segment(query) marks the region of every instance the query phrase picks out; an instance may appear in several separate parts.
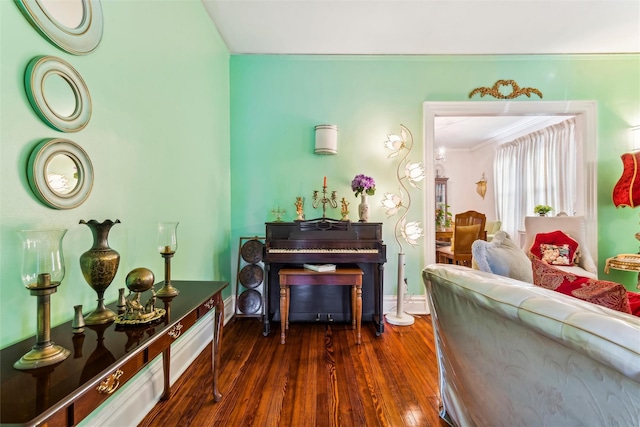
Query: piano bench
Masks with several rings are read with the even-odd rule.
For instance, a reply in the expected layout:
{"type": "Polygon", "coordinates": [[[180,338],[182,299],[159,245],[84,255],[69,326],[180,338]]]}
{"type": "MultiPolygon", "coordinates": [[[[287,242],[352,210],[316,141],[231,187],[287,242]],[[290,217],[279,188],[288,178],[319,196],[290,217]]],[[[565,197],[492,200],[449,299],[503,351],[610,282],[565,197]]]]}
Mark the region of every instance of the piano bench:
{"type": "Polygon", "coordinates": [[[361,343],[362,296],[362,281],[363,271],[358,268],[346,268],[328,272],[318,272],[301,268],[284,268],[279,271],[280,294],[281,344],[285,344],[286,332],[289,326],[290,286],[301,285],[344,285],[352,287],[351,298],[352,320],[352,326],[356,331],[356,339],[357,345],[361,343]]]}

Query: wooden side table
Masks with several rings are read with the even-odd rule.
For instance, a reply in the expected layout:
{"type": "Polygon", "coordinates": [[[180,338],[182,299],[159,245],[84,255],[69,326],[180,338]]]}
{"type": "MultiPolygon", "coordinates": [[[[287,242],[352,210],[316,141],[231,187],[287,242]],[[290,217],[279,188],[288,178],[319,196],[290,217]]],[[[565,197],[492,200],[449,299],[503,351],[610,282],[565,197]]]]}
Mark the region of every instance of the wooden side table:
{"type": "MultiPolygon", "coordinates": [[[[224,303],[220,293],[229,283],[214,281],[172,281],[181,292],[178,296],[164,301],[167,313],[163,322],[153,325],[120,329],[113,323],[92,326],[86,325],[84,333],[72,334],[71,320],[50,330],[53,342],[73,351],[71,356],[56,365],[25,371],[13,369],[13,362],[30,349],[34,342],[33,337],[0,350],[0,424],[56,427],[75,425],[85,418],[140,370],[158,356],[163,356],[164,392],[162,398],[168,398],[171,394],[169,379],[171,344],[207,314],[214,309],[211,384],[215,401],[219,401],[222,397],[218,390],[218,373],[220,366],[220,343],[223,326],[224,303]]],[[[115,302],[108,306],[115,311],[117,307],[115,302]]]]}
{"type": "Polygon", "coordinates": [[[329,272],[316,272],[311,270],[298,268],[284,268],[279,271],[280,293],[281,342],[281,344],[285,344],[286,336],[286,331],[289,326],[290,286],[295,285],[343,285],[352,286],[351,298],[352,318],[352,326],[356,331],[356,339],[357,345],[361,343],[362,296],[362,281],[363,271],[359,268],[349,268],[339,269],[329,272]]]}
{"type": "Polygon", "coordinates": [[[450,242],[452,237],[453,237],[453,229],[451,228],[446,228],[448,229],[444,229],[436,230],[436,241],[450,242]]]}
{"type": "Polygon", "coordinates": [[[604,272],[609,275],[609,268],[626,271],[631,271],[638,272],[638,279],[637,288],[640,289],[640,255],[636,254],[621,254],[614,257],[608,258],[606,261],[604,272]]]}

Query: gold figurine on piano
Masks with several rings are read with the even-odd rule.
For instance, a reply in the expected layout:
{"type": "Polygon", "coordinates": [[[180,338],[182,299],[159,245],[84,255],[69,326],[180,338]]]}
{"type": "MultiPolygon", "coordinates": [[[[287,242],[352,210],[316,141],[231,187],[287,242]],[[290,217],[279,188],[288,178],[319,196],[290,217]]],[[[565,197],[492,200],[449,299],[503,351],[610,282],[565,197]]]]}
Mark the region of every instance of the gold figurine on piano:
{"type": "Polygon", "coordinates": [[[349,203],[344,197],[341,200],[341,212],[342,218],[341,216],[341,221],[350,221],[349,216],[348,218],[349,211],[348,209],[349,203]]]}
{"type": "Polygon", "coordinates": [[[303,207],[304,203],[303,197],[296,197],[296,201],[295,203],[297,216],[296,221],[301,221],[305,220],[304,209],[303,207]]]}

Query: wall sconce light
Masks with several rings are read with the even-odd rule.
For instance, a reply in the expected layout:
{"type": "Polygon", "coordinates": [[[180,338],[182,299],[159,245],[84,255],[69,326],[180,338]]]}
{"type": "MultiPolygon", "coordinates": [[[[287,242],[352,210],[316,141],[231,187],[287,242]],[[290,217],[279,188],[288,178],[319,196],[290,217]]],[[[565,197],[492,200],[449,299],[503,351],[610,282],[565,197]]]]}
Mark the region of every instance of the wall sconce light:
{"type": "Polygon", "coordinates": [[[434,157],[435,162],[444,162],[446,159],[446,150],[444,146],[440,146],[435,150],[434,157]]]}
{"type": "Polygon", "coordinates": [[[315,154],[320,154],[324,155],[337,154],[338,127],[335,125],[317,125],[315,128],[315,154]]]}
{"type": "Polygon", "coordinates": [[[640,124],[639,126],[635,126],[630,129],[632,142],[632,150],[637,151],[635,150],[640,150],[640,124]]]}
{"type": "Polygon", "coordinates": [[[487,181],[484,171],[481,178],[477,183],[476,181],[476,190],[479,195],[480,195],[484,200],[487,189],[487,181]]]}

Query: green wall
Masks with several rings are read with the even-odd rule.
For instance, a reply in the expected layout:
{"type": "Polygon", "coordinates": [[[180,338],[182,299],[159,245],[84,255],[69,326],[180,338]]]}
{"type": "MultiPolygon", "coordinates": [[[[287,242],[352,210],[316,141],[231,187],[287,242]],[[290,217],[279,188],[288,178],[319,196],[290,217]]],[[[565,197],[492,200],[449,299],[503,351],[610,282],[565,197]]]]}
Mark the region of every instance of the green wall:
{"type": "MultiPolygon", "coordinates": [[[[162,258],[155,251],[156,221],[179,220],[179,248],[172,265],[174,279],[227,280],[234,284],[238,237],[264,235],[264,223],[273,219],[272,208],[287,209],[286,220],[293,220],[295,196],[304,196],[307,219],[322,215],[311,207],[310,196],[327,175],[329,188],[351,202],[351,219],[356,219],[357,201],[350,189],[350,180],[360,172],[374,177],[379,191],[373,196],[371,221],[383,221],[388,252],[385,294],[395,293],[397,248],[392,231],[395,220],[376,207],[384,192],[396,191],[396,161],[389,159],[382,143],[389,132],[398,132],[400,122],[412,130],[417,143],[410,159],[422,161],[422,102],[427,101],[464,101],[472,88],[491,85],[498,79],[510,79],[541,90],[545,100],[596,100],[598,104],[598,174],[599,256],[601,277],[622,282],[631,290],[635,284],[634,274],[619,272],[603,275],[604,260],[613,254],[637,251],[638,211],[613,208],[609,193],[621,172],[620,154],[630,149],[628,128],[640,124],[640,55],[551,56],[288,56],[242,55],[231,56],[199,0],[162,1],[150,2],[102,2],[105,22],[104,38],[95,53],[75,57],[52,46],[29,25],[12,1],[0,0],[0,279],[0,348],[35,334],[35,300],[20,284],[21,250],[17,230],[28,228],[68,228],[64,242],[67,276],[52,300],[52,324],[70,320],[74,305],[83,304],[86,311],[95,306],[95,294],[81,276],[78,259],[91,245],[90,231],[78,220],[116,218],[123,222],[112,229],[109,242],[123,256],[118,274],[106,296],[112,302],[131,268],[150,267],[161,281],[163,272],[162,258]],[[70,62],[86,80],[93,101],[93,116],[88,126],[78,133],[64,134],[46,126],[32,110],[24,91],[23,72],[31,57],[51,54],[70,62]],[[72,210],[54,210],[42,205],[32,194],[26,180],[25,164],[32,148],[44,138],[66,137],[81,145],[92,159],[96,176],[92,193],[86,203],[72,210]],[[314,156],[314,125],[327,123],[340,126],[338,156],[314,156]]],[[[420,272],[424,265],[423,247],[405,248],[410,294],[423,294],[420,272]]],[[[419,190],[413,190],[414,203],[408,219],[422,221],[424,200],[419,190]]]]}
{"type": "MultiPolygon", "coordinates": [[[[522,87],[535,87],[542,91],[545,101],[574,100],[595,100],[598,104],[598,217],[600,277],[622,283],[630,289],[635,288],[635,274],[621,272],[603,273],[605,258],[620,253],[638,252],[638,243],[632,235],[640,229],[637,210],[613,208],[610,192],[623,170],[619,155],[631,149],[629,127],[640,124],[640,55],[550,56],[303,56],[231,55],[231,101],[232,238],[264,234],[264,222],[273,220],[271,209],[279,206],[287,210],[286,220],[295,219],[295,196],[304,196],[306,217],[313,218],[321,216],[321,210],[313,210],[310,201],[312,191],[321,188],[323,176],[327,175],[328,187],[351,201],[352,219],[357,219],[357,201],[350,189],[350,182],[357,173],[364,173],[375,178],[378,191],[372,199],[371,220],[384,222],[384,239],[388,247],[388,261],[385,272],[385,295],[395,294],[398,249],[393,236],[394,218],[387,219],[379,203],[385,192],[394,192],[398,187],[395,175],[396,162],[386,158],[388,153],[382,144],[389,132],[397,133],[401,122],[415,135],[416,144],[409,159],[423,161],[422,107],[423,101],[467,101],[469,92],[476,87],[490,86],[499,79],[513,79],[522,87]],[[313,154],[314,126],[327,123],[339,125],[339,154],[335,156],[318,156],[313,154]]],[[[422,247],[408,248],[404,245],[410,294],[423,294],[420,272],[425,265],[422,247]]],[[[414,201],[408,220],[422,220],[424,201],[420,191],[413,191],[414,201]]],[[[339,209],[328,216],[339,218],[339,209]]],[[[473,100],[488,100],[477,96],[473,100]]]]}
{"type": "Polygon", "coordinates": [[[22,254],[17,230],[36,228],[68,228],[63,246],[67,269],[65,279],[51,299],[53,325],[72,319],[74,305],[83,304],[85,313],[96,307],[96,294],[86,283],[79,269],[79,257],[93,242],[88,226],[78,224],[80,219],[120,219],[122,223],[111,228],[109,244],[121,254],[120,270],[105,296],[108,301],[115,300],[128,272],[137,267],[151,268],[159,282],[163,279],[163,260],[155,250],[157,221],[178,220],[178,250],[172,262],[172,279],[199,280],[230,280],[230,217],[229,53],[200,1],[103,1],[104,27],[103,39],[96,51],[87,56],[74,56],[54,47],[29,25],[13,1],[0,0],[0,164],[1,170],[0,217],[0,348],[36,334],[36,299],[21,285],[20,274],[22,254]],[[92,96],[93,114],[88,126],[77,133],[65,134],[46,126],[32,110],[24,90],[24,70],[30,60],[36,55],[54,55],[70,63],[83,77],[92,96]],[[55,210],[42,205],[32,194],[26,180],[26,162],[33,147],[43,138],[66,137],[84,147],[92,161],[95,175],[93,190],[85,203],[72,210],[55,210]]]}

